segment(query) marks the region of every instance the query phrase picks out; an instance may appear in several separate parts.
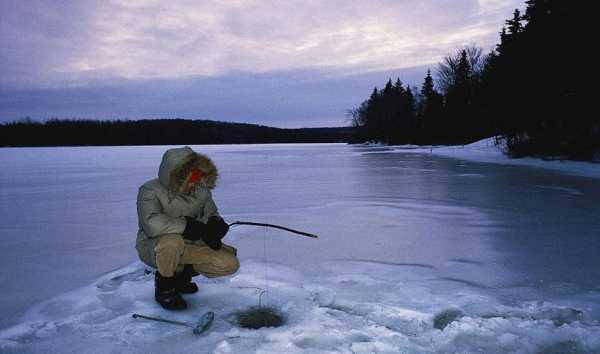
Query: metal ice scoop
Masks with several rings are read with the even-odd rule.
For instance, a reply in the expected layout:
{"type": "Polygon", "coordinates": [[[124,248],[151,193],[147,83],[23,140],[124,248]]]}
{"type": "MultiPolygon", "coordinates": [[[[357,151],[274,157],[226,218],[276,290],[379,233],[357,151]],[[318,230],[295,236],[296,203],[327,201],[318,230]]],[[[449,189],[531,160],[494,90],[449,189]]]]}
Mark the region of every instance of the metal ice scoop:
{"type": "Polygon", "coordinates": [[[210,311],[202,315],[202,316],[198,322],[194,324],[166,319],[161,318],[157,317],[153,317],[137,314],[135,313],[131,316],[134,318],[140,318],[155,321],[173,324],[188,327],[193,329],[193,334],[200,334],[206,331],[211,325],[214,319],[214,313],[210,311]]]}

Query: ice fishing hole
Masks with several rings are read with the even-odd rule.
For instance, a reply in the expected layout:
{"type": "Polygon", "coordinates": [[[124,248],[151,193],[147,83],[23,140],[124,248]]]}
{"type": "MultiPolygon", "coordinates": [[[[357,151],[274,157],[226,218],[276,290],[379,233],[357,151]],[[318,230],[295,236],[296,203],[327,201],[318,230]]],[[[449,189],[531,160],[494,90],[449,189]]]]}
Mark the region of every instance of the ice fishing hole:
{"type": "Polygon", "coordinates": [[[285,318],[281,312],[277,309],[272,307],[260,307],[254,306],[245,310],[239,311],[235,313],[235,318],[239,326],[243,328],[256,329],[267,327],[278,327],[284,324],[285,318]]]}

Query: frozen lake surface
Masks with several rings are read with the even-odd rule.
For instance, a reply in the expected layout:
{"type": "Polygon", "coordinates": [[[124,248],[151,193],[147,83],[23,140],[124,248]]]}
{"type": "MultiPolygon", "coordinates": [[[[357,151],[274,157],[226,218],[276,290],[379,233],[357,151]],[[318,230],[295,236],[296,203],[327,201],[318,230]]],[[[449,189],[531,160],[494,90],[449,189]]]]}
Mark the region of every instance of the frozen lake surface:
{"type": "Polygon", "coordinates": [[[213,195],[226,221],[244,220],[279,224],[321,235],[317,241],[270,229],[241,226],[231,230],[226,240],[238,248],[242,267],[236,275],[216,280],[200,279],[200,293],[187,298],[192,308],[185,313],[166,314],[153,302],[152,276],[145,274],[133,248],[137,231],[136,198],[138,186],[156,175],[165,146],[0,149],[0,162],[4,168],[0,178],[0,236],[3,252],[0,262],[0,352],[224,352],[449,352],[600,352],[600,180],[532,167],[479,162],[427,153],[382,147],[316,144],[288,145],[191,146],[213,158],[222,176],[213,195]],[[287,316],[286,326],[255,331],[241,329],[231,323],[231,313],[257,303],[257,292],[252,287],[268,290],[262,301],[280,308],[287,316]],[[198,339],[182,328],[130,319],[133,311],[190,320],[209,308],[217,312],[214,330],[198,339]]]}

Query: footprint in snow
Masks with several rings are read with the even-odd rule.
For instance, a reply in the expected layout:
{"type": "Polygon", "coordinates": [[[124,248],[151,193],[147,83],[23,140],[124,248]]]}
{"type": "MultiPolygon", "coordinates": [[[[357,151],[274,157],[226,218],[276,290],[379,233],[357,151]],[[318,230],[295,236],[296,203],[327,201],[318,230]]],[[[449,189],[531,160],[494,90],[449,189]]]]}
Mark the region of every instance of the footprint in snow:
{"type": "Polygon", "coordinates": [[[128,281],[138,281],[147,279],[152,276],[152,271],[149,270],[143,267],[141,267],[133,271],[126,273],[114,276],[106,280],[102,280],[97,284],[97,288],[104,292],[112,291],[120,287],[123,282],[128,281]]]}

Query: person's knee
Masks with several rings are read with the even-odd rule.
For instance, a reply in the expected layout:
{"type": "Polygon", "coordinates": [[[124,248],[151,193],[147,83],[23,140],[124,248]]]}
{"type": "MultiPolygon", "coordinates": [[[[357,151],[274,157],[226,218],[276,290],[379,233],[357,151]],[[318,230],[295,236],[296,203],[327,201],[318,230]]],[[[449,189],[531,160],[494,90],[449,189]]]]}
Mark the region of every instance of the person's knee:
{"type": "Polygon", "coordinates": [[[211,278],[225,276],[233,274],[239,269],[240,265],[238,258],[235,256],[227,253],[227,256],[219,257],[218,260],[213,260],[212,264],[209,269],[203,265],[193,265],[195,271],[206,276],[206,277],[211,278]]]}
{"type": "Polygon", "coordinates": [[[238,258],[234,255],[228,254],[228,256],[221,258],[217,265],[217,271],[220,276],[224,276],[234,274],[239,269],[240,265],[238,258]]]}
{"type": "Polygon", "coordinates": [[[163,235],[159,240],[155,248],[155,252],[157,255],[162,254],[177,254],[181,255],[184,250],[185,244],[184,240],[182,236],[178,234],[171,234],[167,235],[163,235]]]}
{"type": "Polygon", "coordinates": [[[224,275],[228,275],[233,274],[239,270],[240,264],[238,258],[234,255],[230,257],[228,257],[228,258],[223,269],[224,273],[227,273],[224,275]]]}

